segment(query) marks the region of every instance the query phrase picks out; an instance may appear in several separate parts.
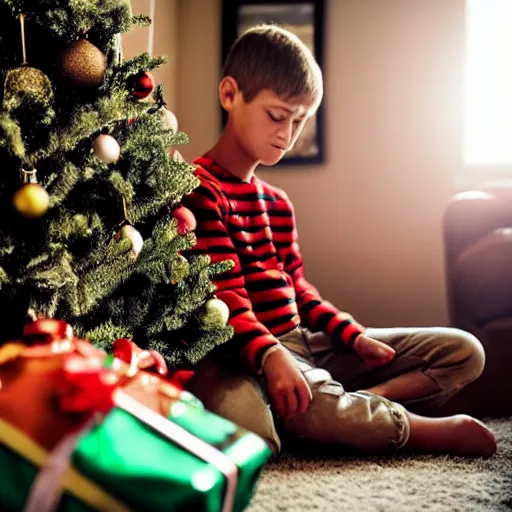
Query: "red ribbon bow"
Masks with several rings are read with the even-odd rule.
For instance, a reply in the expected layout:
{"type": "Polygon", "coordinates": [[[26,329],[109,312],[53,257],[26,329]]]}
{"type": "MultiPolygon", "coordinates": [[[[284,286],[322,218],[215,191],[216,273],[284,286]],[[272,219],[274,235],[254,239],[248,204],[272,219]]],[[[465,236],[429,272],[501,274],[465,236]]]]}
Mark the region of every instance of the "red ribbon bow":
{"type": "Polygon", "coordinates": [[[104,366],[105,361],[97,358],[86,358],[77,355],[69,358],[65,361],[61,376],[61,383],[62,393],[60,397],[60,406],[62,410],[75,413],[91,413],[98,412],[107,413],[114,405],[114,393],[119,383],[121,376],[118,372],[104,366]]]}

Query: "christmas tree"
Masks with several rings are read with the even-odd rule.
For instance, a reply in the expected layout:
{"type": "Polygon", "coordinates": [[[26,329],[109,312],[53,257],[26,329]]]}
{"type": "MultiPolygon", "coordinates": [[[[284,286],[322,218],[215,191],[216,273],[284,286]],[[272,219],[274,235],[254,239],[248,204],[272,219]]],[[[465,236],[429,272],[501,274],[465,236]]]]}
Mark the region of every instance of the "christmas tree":
{"type": "Polygon", "coordinates": [[[0,79],[3,86],[0,114],[0,304],[2,313],[1,341],[17,338],[26,319],[42,316],[67,320],[79,335],[108,350],[115,338],[130,338],[141,347],[161,352],[171,367],[193,364],[231,336],[225,304],[215,299],[212,277],[230,268],[230,262],[213,265],[206,256],[187,256],[185,251],[194,245],[194,217],[179,202],[198,185],[193,166],[170,154],[175,146],[187,142],[186,135],[177,131],[172,114],[166,109],[163,88],[153,82],[150,71],[167,62],[164,57],[152,58],[148,53],[123,61],[120,36],[135,24],[146,25],[151,22],[146,16],[133,16],[130,5],[124,0],[0,0],[0,79]]]}

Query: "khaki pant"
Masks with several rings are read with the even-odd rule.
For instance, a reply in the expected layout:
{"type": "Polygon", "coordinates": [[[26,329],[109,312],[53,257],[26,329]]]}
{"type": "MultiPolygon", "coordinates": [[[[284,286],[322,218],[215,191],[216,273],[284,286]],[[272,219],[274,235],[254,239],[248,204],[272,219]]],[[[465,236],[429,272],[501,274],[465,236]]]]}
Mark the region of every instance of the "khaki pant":
{"type": "MultiPolygon", "coordinates": [[[[482,346],[474,336],[461,330],[446,328],[429,328],[367,329],[366,334],[391,346],[397,352],[394,360],[385,367],[369,370],[355,353],[338,344],[333,344],[329,337],[322,333],[312,333],[302,327],[298,327],[280,338],[281,343],[294,355],[298,366],[311,387],[313,398],[306,412],[280,423],[281,429],[320,443],[340,443],[368,452],[379,452],[401,448],[408,441],[409,423],[405,408],[418,412],[424,412],[444,402],[464,386],[479,376],[483,369],[485,359],[482,346]],[[363,390],[409,372],[420,370],[436,382],[440,390],[434,394],[399,404],[363,390]]],[[[202,400],[208,409],[256,433],[266,440],[275,455],[280,451],[281,444],[266,395],[264,379],[259,380],[248,373],[236,357],[213,354],[197,365],[195,375],[186,388],[202,400]]]]}

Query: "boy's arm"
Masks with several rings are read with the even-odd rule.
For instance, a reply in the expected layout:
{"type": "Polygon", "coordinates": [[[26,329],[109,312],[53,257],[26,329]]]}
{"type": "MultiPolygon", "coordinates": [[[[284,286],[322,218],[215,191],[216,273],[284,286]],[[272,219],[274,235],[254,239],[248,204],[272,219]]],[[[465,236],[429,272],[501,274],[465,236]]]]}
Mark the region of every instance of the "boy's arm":
{"type": "Polygon", "coordinates": [[[352,346],[357,336],[365,331],[364,327],[355,321],[350,314],[340,311],[332,304],[321,297],[317,289],[305,279],[303,261],[297,242],[298,237],[296,227],[293,206],[289,199],[285,196],[291,213],[289,231],[275,234],[275,241],[284,264],[284,269],[292,278],[296,295],[297,304],[303,325],[313,332],[323,331],[333,339],[339,339],[348,346],[352,346]]]}
{"type": "Polygon", "coordinates": [[[261,359],[265,350],[280,343],[260,321],[255,316],[245,285],[245,281],[238,255],[225,225],[223,211],[227,206],[222,196],[215,186],[201,176],[201,185],[183,199],[183,204],[192,210],[197,220],[197,227],[196,231],[197,243],[193,249],[188,251],[189,254],[208,254],[213,262],[217,262],[230,259],[236,264],[231,270],[214,278],[214,283],[217,287],[216,296],[228,305],[230,312],[229,323],[234,329],[242,360],[252,372],[257,373],[261,368],[261,359]]]}

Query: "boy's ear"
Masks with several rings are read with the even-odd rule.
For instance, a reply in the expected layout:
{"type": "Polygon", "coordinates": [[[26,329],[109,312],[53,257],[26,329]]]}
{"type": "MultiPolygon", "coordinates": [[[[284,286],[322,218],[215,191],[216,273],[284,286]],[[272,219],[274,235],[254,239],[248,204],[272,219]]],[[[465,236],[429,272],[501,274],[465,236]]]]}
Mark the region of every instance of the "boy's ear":
{"type": "Polygon", "coordinates": [[[236,97],[239,92],[239,88],[237,83],[235,79],[230,76],[225,76],[221,81],[218,88],[219,92],[219,96],[220,102],[223,108],[227,113],[231,112],[236,97]]]}

